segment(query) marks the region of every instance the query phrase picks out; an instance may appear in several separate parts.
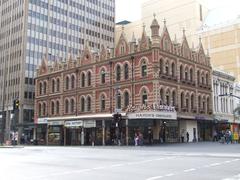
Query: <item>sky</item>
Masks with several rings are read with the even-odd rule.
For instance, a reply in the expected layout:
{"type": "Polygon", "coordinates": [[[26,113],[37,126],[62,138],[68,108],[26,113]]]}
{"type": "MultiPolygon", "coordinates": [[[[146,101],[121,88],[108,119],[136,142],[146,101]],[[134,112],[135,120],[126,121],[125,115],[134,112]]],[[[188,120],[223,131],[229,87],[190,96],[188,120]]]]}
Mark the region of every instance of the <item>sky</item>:
{"type": "MultiPolygon", "coordinates": [[[[239,12],[240,14],[240,0],[200,0],[198,1],[202,1],[206,4],[207,4],[210,9],[220,9],[220,11],[217,11],[210,19],[211,23],[213,23],[212,21],[218,20],[222,18],[226,19],[227,18],[231,18],[235,14],[239,12]],[[223,12],[227,13],[225,14],[221,13],[223,12]]],[[[116,22],[118,22],[124,20],[134,21],[137,20],[141,18],[141,6],[142,0],[116,0],[116,22]]]]}

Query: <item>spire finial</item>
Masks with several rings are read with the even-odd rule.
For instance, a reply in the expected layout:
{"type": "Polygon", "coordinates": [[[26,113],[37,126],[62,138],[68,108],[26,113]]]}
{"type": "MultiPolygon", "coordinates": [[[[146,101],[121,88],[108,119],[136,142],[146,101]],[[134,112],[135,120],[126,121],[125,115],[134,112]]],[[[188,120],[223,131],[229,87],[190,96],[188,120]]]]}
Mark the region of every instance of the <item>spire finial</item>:
{"type": "Polygon", "coordinates": [[[122,31],[124,31],[124,25],[122,25],[122,31]]]}
{"type": "Polygon", "coordinates": [[[144,28],[144,31],[146,26],[144,22],[143,24],[143,30],[144,28]]]}
{"type": "Polygon", "coordinates": [[[164,21],[164,25],[166,25],[166,18],[164,18],[163,23],[164,21]]]}
{"type": "Polygon", "coordinates": [[[183,35],[185,35],[185,28],[183,26],[183,35]]]}
{"type": "Polygon", "coordinates": [[[154,19],[156,18],[156,13],[153,13],[154,19]]]}
{"type": "Polygon", "coordinates": [[[199,42],[201,42],[201,36],[199,36],[199,42]]]}

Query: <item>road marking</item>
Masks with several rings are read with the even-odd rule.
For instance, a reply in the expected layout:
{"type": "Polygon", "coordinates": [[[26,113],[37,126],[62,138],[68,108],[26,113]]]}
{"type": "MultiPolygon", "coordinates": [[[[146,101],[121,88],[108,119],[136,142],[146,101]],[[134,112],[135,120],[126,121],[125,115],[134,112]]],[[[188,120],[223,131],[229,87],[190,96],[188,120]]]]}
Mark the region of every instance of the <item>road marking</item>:
{"type": "Polygon", "coordinates": [[[104,166],[100,166],[102,167],[97,167],[91,169],[96,170],[105,169],[107,167],[104,166]]]}
{"type": "Polygon", "coordinates": [[[167,174],[164,176],[169,177],[174,176],[174,173],[169,173],[171,174],[167,174]]]}
{"type": "Polygon", "coordinates": [[[163,178],[165,176],[154,176],[156,177],[152,177],[145,180],[154,180],[163,178]]]}
{"type": "Polygon", "coordinates": [[[232,161],[232,162],[239,161],[240,159],[235,159],[233,160],[232,161]]]}
{"type": "Polygon", "coordinates": [[[224,161],[224,163],[230,163],[232,161],[227,160],[229,161],[224,161]]]}
{"type": "Polygon", "coordinates": [[[189,172],[197,170],[194,168],[190,168],[192,169],[187,169],[183,171],[185,172],[189,172]]]}
{"type": "Polygon", "coordinates": [[[124,164],[114,164],[116,165],[111,165],[111,167],[117,167],[124,166],[124,164]]]}
{"type": "Polygon", "coordinates": [[[222,164],[219,163],[213,163],[208,166],[212,167],[210,166],[217,166],[222,164]]]}

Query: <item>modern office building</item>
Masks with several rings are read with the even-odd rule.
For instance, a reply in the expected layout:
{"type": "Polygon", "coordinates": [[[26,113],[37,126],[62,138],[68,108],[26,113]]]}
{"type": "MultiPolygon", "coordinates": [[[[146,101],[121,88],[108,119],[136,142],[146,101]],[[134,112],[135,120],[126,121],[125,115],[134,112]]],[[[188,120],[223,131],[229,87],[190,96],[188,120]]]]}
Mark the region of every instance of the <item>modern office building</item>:
{"type": "Polygon", "coordinates": [[[82,52],[86,43],[89,43],[93,51],[99,50],[102,44],[112,48],[114,44],[115,8],[115,0],[26,0],[0,0],[0,20],[1,24],[0,33],[0,98],[1,138],[5,133],[5,138],[9,139],[11,130],[18,129],[20,133],[24,132],[31,136],[33,126],[33,104],[35,95],[34,88],[35,83],[34,80],[36,73],[36,69],[45,55],[50,62],[59,61],[64,61],[71,53],[73,57],[82,52]],[[14,99],[18,99],[20,104],[19,109],[13,112],[13,103],[14,99]]]}
{"type": "MultiPolygon", "coordinates": [[[[152,17],[154,12],[158,18],[158,21],[164,21],[164,18],[167,22],[168,30],[172,38],[174,39],[176,34],[177,41],[181,41],[182,35],[181,33],[184,28],[186,31],[185,33],[190,46],[193,44],[197,44],[199,35],[198,33],[199,29],[202,25],[208,12],[208,8],[207,8],[202,0],[170,0],[172,1],[166,0],[143,0],[141,8],[141,19],[124,25],[125,30],[127,38],[130,39],[133,32],[137,40],[141,38],[141,28],[145,23],[146,28],[146,32],[149,34],[151,31],[150,26],[152,21],[152,17]]],[[[120,38],[121,32],[121,25],[116,25],[116,39],[120,38]]]]}
{"type": "Polygon", "coordinates": [[[171,40],[166,24],[162,26],[161,37],[158,22],[155,17],[151,25],[151,38],[147,36],[144,26],[139,44],[134,38],[127,40],[123,30],[114,52],[108,51],[103,45],[100,55],[92,53],[90,47],[86,46],[84,53],[76,59],[70,58],[64,63],[47,64],[45,58],[39,68],[36,80],[35,118],[36,128],[34,134],[39,143],[61,145],[79,145],[95,143],[100,145],[121,143],[126,145],[134,143],[134,137],[139,136],[142,143],[179,142],[182,135],[185,140],[188,131],[190,141],[205,140],[211,140],[213,122],[212,115],[212,91],[211,87],[212,77],[212,71],[209,58],[205,53],[200,40],[196,49],[190,49],[183,31],[181,44],[171,40]],[[116,113],[122,114],[122,118],[117,118],[116,113]]]}

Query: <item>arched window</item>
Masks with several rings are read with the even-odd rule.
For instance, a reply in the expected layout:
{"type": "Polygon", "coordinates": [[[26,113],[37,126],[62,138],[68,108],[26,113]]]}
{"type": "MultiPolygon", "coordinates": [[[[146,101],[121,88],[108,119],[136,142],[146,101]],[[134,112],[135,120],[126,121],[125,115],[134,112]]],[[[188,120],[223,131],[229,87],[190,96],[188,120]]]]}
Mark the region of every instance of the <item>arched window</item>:
{"type": "Polygon", "coordinates": [[[43,87],[44,85],[43,89],[43,93],[46,94],[47,92],[47,84],[45,80],[43,87]]]}
{"type": "Polygon", "coordinates": [[[38,116],[41,117],[42,115],[41,111],[42,113],[42,106],[39,102],[38,109],[38,116]]]}
{"type": "Polygon", "coordinates": [[[189,95],[187,95],[185,99],[186,103],[186,108],[188,112],[189,109],[189,95]]]}
{"type": "Polygon", "coordinates": [[[197,74],[197,83],[199,86],[200,82],[200,71],[198,69],[197,74]]]}
{"type": "Polygon", "coordinates": [[[191,67],[190,72],[190,80],[192,83],[193,79],[193,69],[191,67]]]}
{"type": "Polygon", "coordinates": [[[124,79],[127,80],[129,79],[129,67],[127,63],[124,65],[124,79]]]}
{"type": "Polygon", "coordinates": [[[206,74],[206,84],[207,86],[209,82],[208,79],[209,81],[209,76],[207,72],[206,74]]]}
{"type": "Polygon", "coordinates": [[[184,93],[182,91],[181,96],[181,108],[184,108],[184,93]]]}
{"type": "Polygon", "coordinates": [[[194,95],[192,93],[191,98],[191,109],[194,109],[194,95]]]}
{"type": "Polygon", "coordinates": [[[185,80],[188,80],[188,67],[185,67],[185,80]]]}
{"type": "Polygon", "coordinates": [[[164,73],[163,70],[163,59],[160,59],[160,66],[159,73],[160,75],[164,73]]]}
{"type": "Polygon", "coordinates": [[[176,106],[176,92],[174,90],[172,93],[172,106],[176,106]]]}
{"type": "Polygon", "coordinates": [[[183,66],[181,64],[180,69],[180,80],[183,80],[183,66]]]}
{"type": "Polygon", "coordinates": [[[208,96],[207,100],[206,104],[207,102],[206,111],[208,113],[210,109],[209,106],[210,108],[210,103],[209,98],[208,96]]]}
{"type": "Polygon", "coordinates": [[[91,86],[91,72],[89,71],[87,75],[87,82],[88,86],[91,86]]]}
{"type": "Polygon", "coordinates": [[[170,103],[170,92],[168,90],[166,93],[166,105],[168,105],[169,107],[170,103]]]}
{"type": "Polygon", "coordinates": [[[142,93],[142,104],[147,105],[148,98],[147,93],[148,92],[144,89],[142,93]]]}
{"type": "Polygon", "coordinates": [[[146,77],[147,75],[147,66],[146,61],[143,61],[142,65],[141,66],[141,75],[142,77],[146,77]]]}
{"type": "Polygon", "coordinates": [[[43,92],[42,89],[43,91],[43,86],[41,82],[39,84],[39,92],[41,96],[43,92]]]}
{"type": "Polygon", "coordinates": [[[81,87],[85,87],[85,74],[83,72],[81,75],[81,87]]]}
{"type": "Polygon", "coordinates": [[[172,76],[175,77],[175,63],[173,61],[171,66],[172,76]]]}
{"type": "Polygon", "coordinates": [[[126,91],[124,94],[124,107],[126,108],[129,104],[129,93],[126,91]]]}
{"type": "Polygon", "coordinates": [[[61,91],[60,90],[60,81],[58,77],[57,82],[57,92],[61,91]]]}
{"type": "Polygon", "coordinates": [[[118,91],[116,95],[117,97],[117,109],[121,109],[121,93],[119,92],[118,91]]]}
{"type": "Polygon", "coordinates": [[[106,73],[104,69],[102,69],[101,72],[101,83],[104,84],[105,82],[105,77],[106,73]]]}
{"type": "Polygon", "coordinates": [[[101,99],[101,104],[100,102],[101,106],[101,111],[104,111],[105,109],[105,97],[106,96],[102,95],[100,101],[101,99]]]}
{"type": "Polygon", "coordinates": [[[69,102],[67,98],[65,101],[65,113],[69,113],[69,102]]]}
{"type": "Polygon", "coordinates": [[[198,99],[198,108],[200,111],[201,107],[201,96],[199,94],[198,99]]]}
{"type": "Polygon", "coordinates": [[[69,77],[67,75],[65,85],[66,90],[70,89],[69,88],[69,77]]]}
{"type": "Polygon", "coordinates": [[[91,111],[91,97],[87,97],[87,110],[88,112],[91,111]]]}
{"type": "Polygon", "coordinates": [[[56,80],[52,79],[52,93],[56,92],[55,91],[55,81],[56,80]]]}
{"type": "Polygon", "coordinates": [[[202,108],[205,113],[206,111],[206,107],[205,96],[202,101],[202,108]]]}
{"type": "Polygon", "coordinates": [[[120,65],[117,65],[116,70],[116,81],[120,81],[121,79],[121,69],[120,65]]]}
{"type": "Polygon", "coordinates": [[[166,62],[165,67],[165,74],[168,75],[169,75],[169,64],[170,63],[166,62]]]}
{"type": "Polygon", "coordinates": [[[71,88],[74,89],[75,87],[75,76],[73,74],[71,77],[71,88]]]}
{"type": "Polygon", "coordinates": [[[202,72],[201,79],[202,84],[205,84],[204,75],[202,72]]]}
{"type": "Polygon", "coordinates": [[[56,103],[56,114],[59,114],[60,110],[60,105],[58,100],[56,103]]]}
{"type": "Polygon", "coordinates": [[[84,112],[85,110],[85,101],[84,97],[81,97],[81,112],[84,112]]]}
{"type": "Polygon", "coordinates": [[[55,108],[54,104],[55,105],[53,101],[51,103],[51,114],[54,115],[55,108]]]}
{"type": "Polygon", "coordinates": [[[162,88],[160,91],[160,105],[163,105],[164,103],[164,90],[162,88]]]}
{"type": "Polygon", "coordinates": [[[43,116],[47,115],[46,114],[46,103],[43,103],[43,116]]]}
{"type": "Polygon", "coordinates": [[[70,104],[70,110],[72,114],[74,111],[75,104],[74,99],[71,99],[70,104]]]}

